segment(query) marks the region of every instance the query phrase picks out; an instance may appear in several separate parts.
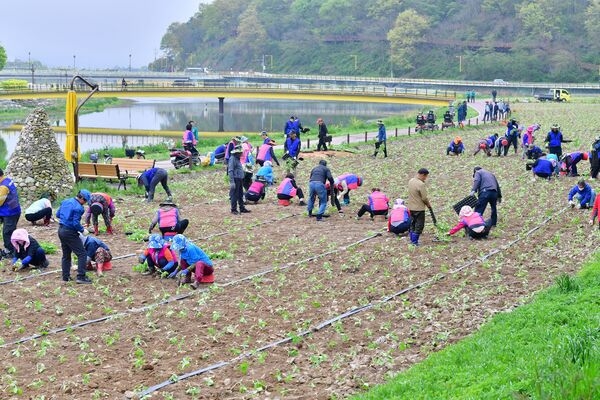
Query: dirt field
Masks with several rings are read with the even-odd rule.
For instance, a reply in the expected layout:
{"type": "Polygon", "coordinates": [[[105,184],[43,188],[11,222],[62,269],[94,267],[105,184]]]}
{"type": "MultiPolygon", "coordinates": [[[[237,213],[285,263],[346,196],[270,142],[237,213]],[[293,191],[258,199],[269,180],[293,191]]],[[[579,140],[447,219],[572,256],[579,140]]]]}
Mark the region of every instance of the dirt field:
{"type": "MultiPolygon", "coordinates": [[[[567,191],[576,182],[575,178],[533,182],[518,153],[503,158],[467,155],[460,157],[445,157],[445,148],[457,131],[449,130],[435,136],[415,136],[387,144],[390,157],[373,159],[368,145],[357,154],[333,152],[326,157],[335,176],[350,171],[364,176],[364,186],[351,193],[352,203],[320,224],[307,217],[303,206],[279,207],[272,189],[263,203],[248,206],[253,212],[239,216],[230,215],[224,171],[197,171],[190,174],[171,174],[170,185],[183,215],[191,221],[186,235],[207,251],[223,258],[215,260],[217,284],[194,291],[185,286],[178,289],[174,280],[143,276],[132,270],[137,258],[130,256],[115,260],[113,270],[90,285],[64,284],[59,277],[60,254],[51,255],[50,271],[57,272],[1,285],[0,302],[3,322],[1,354],[3,398],[58,399],[116,399],[136,396],[148,389],[154,399],[228,399],[257,398],[316,399],[343,398],[372,386],[471,333],[493,315],[516,307],[563,272],[573,273],[594,249],[598,231],[587,226],[588,211],[565,209],[567,191]],[[367,216],[358,221],[353,218],[373,186],[379,186],[392,199],[406,196],[406,183],[421,166],[432,171],[426,185],[441,228],[437,231],[428,219],[420,248],[409,246],[406,239],[385,233],[386,222],[380,217],[373,222],[367,216]],[[450,206],[469,193],[473,168],[477,164],[497,174],[505,197],[499,208],[499,223],[487,241],[471,241],[460,233],[450,239],[443,234],[458,220],[450,206]]],[[[117,199],[116,235],[101,234],[115,256],[131,255],[144,248],[144,242],[133,242],[123,233],[137,226],[145,231],[164,193],[158,187],[157,202],[148,205],[124,192],[117,199]]],[[[548,128],[553,106],[521,105],[519,118],[524,124],[540,121],[548,128]]],[[[58,244],[57,227],[30,227],[23,219],[20,224],[39,240],[58,244]]],[[[469,152],[478,139],[503,128],[499,126],[460,132],[469,152]]],[[[298,167],[298,181],[308,192],[308,174],[320,157],[312,153],[298,167]]],[[[581,127],[564,133],[571,138],[580,138],[587,148],[588,136],[581,127]]],[[[13,280],[17,275],[4,266],[0,273],[1,281],[13,280]]]]}

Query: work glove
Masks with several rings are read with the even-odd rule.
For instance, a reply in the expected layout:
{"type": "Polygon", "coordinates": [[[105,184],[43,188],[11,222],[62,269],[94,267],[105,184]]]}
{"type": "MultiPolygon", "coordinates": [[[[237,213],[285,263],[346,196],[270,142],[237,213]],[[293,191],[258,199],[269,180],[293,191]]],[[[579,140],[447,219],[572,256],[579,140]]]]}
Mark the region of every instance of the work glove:
{"type": "Polygon", "coordinates": [[[176,277],[178,272],[180,272],[176,269],[168,275],[168,278],[174,278],[176,277]]]}
{"type": "Polygon", "coordinates": [[[571,200],[567,203],[573,208],[575,205],[575,201],[571,200]]]}
{"type": "Polygon", "coordinates": [[[82,233],[83,236],[87,236],[89,235],[89,231],[88,230],[84,228],[84,229],[82,233]]]}
{"type": "Polygon", "coordinates": [[[582,208],[581,207],[581,204],[576,204],[575,208],[576,207],[578,209],[582,208]]]}
{"type": "Polygon", "coordinates": [[[180,271],[179,272],[177,275],[179,277],[187,276],[188,275],[190,271],[188,269],[184,269],[180,271]]]}
{"type": "Polygon", "coordinates": [[[148,232],[150,234],[152,234],[152,229],[149,229],[148,232]]]}
{"type": "Polygon", "coordinates": [[[588,224],[592,226],[594,224],[594,220],[592,219],[590,219],[588,223],[590,223],[588,224]]]}
{"type": "Polygon", "coordinates": [[[471,191],[469,194],[469,196],[471,196],[475,195],[475,191],[471,191]]]}
{"type": "Polygon", "coordinates": [[[139,263],[142,264],[146,261],[146,257],[142,255],[141,254],[138,258],[139,263]]]}

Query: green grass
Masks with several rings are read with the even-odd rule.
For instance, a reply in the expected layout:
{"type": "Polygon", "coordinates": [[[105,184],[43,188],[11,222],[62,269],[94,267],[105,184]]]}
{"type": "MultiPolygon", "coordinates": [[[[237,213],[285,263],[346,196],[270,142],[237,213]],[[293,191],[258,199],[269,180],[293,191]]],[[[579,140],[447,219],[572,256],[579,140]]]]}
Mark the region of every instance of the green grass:
{"type": "Polygon", "coordinates": [[[585,266],[578,277],[560,276],[553,287],[536,295],[530,304],[525,305],[512,312],[497,315],[477,333],[435,354],[384,384],[354,398],[355,400],[380,399],[600,399],[600,253],[585,266]]]}

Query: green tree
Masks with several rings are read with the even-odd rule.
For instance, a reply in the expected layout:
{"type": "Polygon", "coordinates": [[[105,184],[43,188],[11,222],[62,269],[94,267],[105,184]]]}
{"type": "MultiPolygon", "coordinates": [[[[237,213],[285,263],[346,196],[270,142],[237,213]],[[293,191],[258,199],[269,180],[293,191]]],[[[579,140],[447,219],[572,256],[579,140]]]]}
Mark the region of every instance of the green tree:
{"type": "Polygon", "coordinates": [[[0,69],[1,71],[4,67],[6,63],[7,59],[7,57],[5,49],[1,46],[0,47],[0,69]]]}
{"type": "Polygon", "coordinates": [[[390,43],[391,49],[391,57],[393,65],[404,71],[409,71],[415,68],[413,61],[416,56],[416,47],[421,40],[427,27],[428,21],[426,17],[420,15],[414,10],[410,9],[403,12],[397,16],[394,28],[388,32],[387,37],[390,43]]]}

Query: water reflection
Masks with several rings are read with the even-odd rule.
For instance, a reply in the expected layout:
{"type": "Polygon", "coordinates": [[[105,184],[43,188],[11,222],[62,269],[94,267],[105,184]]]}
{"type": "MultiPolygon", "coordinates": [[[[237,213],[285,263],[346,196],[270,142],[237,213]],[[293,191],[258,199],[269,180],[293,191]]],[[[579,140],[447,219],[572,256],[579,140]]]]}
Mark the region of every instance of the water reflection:
{"type": "MultiPolygon", "coordinates": [[[[316,131],[316,119],[320,117],[324,119],[329,127],[350,124],[352,120],[374,120],[404,113],[412,113],[421,108],[416,105],[338,102],[225,99],[224,127],[226,131],[259,132],[263,130],[280,132],[291,115],[298,116],[304,127],[309,127],[316,131]]],[[[217,131],[219,121],[218,100],[210,98],[182,99],[152,98],[142,98],[120,107],[109,108],[101,112],[79,115],[79,127],[90,127],[124,129],[171,130],[183,130],[188,121],[194,120],[200,131],[217,131]]],[[[108,147],[138,146],[161,143],[168,139],[157,137],[106,135],[92,135],[86,134],[79,137],[81,152],[108,147]]],[[[4,137],[6,154],[12,154],[18,138],[19,132],[0,130],[0,134],[4,137]]],[[[53,115],[50,122],[52,126],[65,126],[65,121],[53,115]]],[[[65,135],[57,132],[56,137],[62,149],[65,144],[65,135]]]]}

